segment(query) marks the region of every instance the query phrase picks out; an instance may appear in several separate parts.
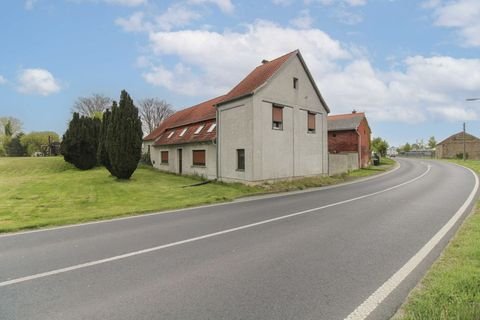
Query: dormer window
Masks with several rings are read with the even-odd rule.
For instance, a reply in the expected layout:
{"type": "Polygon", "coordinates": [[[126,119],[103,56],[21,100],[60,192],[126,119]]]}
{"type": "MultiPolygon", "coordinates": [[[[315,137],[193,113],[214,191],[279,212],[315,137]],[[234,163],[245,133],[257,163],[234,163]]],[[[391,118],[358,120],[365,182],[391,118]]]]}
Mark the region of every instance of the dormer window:
{"type": "Polygon", "coordinates": [[[210,127],[207,132],[210,133],[216,128],[216,123],[213,123],[210,127]]]}
{"type": "Polygon", "coordinates": [[[181,137],[185,134],[188,129],[189,128],[187,128],[183,129],[183,131],[178,135],[181,137]]]}
{"type": "Polygon", "coordinates": [[[173,136],[175,131],[172,131],[168,136],[167,138],[169,139],[173,136]]]}
{"type": "Polygon", "coordinates": [[[194,134],[199,134],[204,127],[204,125],[202,125],[198,127],[194,134]]]}
{"type": "Polygon", "coordinates": [[[298,78],[294,77],[293,80],[293,88],[296,89],[298,88],[298,78]]]}

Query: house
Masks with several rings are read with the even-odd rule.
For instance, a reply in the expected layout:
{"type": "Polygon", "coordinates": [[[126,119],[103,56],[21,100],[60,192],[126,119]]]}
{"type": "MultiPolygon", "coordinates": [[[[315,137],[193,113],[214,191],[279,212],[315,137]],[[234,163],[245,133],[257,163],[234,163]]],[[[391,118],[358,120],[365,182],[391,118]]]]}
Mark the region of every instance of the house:
{"type": "Polygon", "coordinates": [[[468,159],[480,160],[480,139],[470,134],[469,134],[462,131],[449,137],[437,144],[435,154],[437,158],[462,158],[464,151],[464,145],[465,147],[465,153],[468,159]]]}
{"type": "Polygon", "coordinates": [[[328,174],[327,125],[328,107],[321,95],[307,66],[300,52],[297,50],[270,61],[265,60],[228,92],[223,95],[175,113],[144,139],[144,144],[150,152],[153,165],[158,169],[183,174],[201,175],[209,179],[218,179],[223,181],[258,182],[328,174]]]}
{"type": "Polygon", "coordinates": [[[358,163],[359,167],[364,168],[369,166],[371,158],[371,131],[366,117],[364,113],[353,111],[353,113],[328,116],[328,149],[329,153],[337,154],[338,153],[358,153],[358,163]]]}

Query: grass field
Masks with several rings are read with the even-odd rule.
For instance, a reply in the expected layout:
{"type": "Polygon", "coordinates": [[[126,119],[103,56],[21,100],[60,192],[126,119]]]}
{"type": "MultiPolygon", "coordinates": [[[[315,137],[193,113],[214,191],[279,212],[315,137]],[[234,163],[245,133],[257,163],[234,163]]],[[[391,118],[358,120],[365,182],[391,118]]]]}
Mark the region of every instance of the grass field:
{"type": "Polygon", "coordinates": [[[111,176],[105,168],[97,168],[81,172],[58,157],[56,158],[0,158],[0,232],[12,231],[62,225],[148,212],[161,211],[227,201],[243,196],[263,193],[296,190],[333,184],[381,172],[392,166],[387,164],[379,168],[358,170],[342,176],[309,178],[285,182],[281,182],[253,187],[237,184],[212,183],[193,187],[186,187],[199,182],[196,178],[163,173],[146,166],[140,166],[129,181],[120,181],[111,176]]]}
{"type": "MultiPolygon", "coordinates": [[[[407,320],[432,319],[445,320],[449,319],[468,320],[480,320],[480,201],[473,214],[467,218],[455,237],[448,246],[440,258],[432,267],[420,284],[412,293],[396,318],[407,320]]],[[[453,162],[467,166],[480,173],[480,161],[454,161],[453,162]]]]}

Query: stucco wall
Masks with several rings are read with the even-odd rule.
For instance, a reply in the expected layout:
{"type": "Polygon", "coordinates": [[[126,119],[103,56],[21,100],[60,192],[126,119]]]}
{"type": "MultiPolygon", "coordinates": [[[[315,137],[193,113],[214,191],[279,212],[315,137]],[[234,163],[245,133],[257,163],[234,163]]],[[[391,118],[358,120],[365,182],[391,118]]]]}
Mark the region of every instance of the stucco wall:
{"type": "Polygon", "coordinates": [[[198,175],[210,179],[216,179],[216,146],[211,143],[200,143],[198,144],[189,144],[177,146],[164,146],[151,148],[151,158],[153,166],[158,169],[164,171],[179,173],[179,160],[178,149],[182,149],[182,174],[191,175],[198,175]],[[194,150],[206,150],[206,164],[204,167],[200,166],[194,166],[192,155],[194,150]],[[161,164],[161,151],[169,151],[169,159],[168,164],[161,164]]]}
{"type": "Polygon", "coordinates": [[[358,169],[358,153],[341,153],[337,154],[329,154],[329,174],[330,176],[339,174],[347,172],[358,169]]]}
{"type": "Polygon", "coordinates": [[[328,173],[327,133],[326,112],[309,79],[299,59],[296,57],[290,61],[262,88],[256,93],[253,99],[254,127],[253,137],[255,170],[253,177],[255,181],[324,174],[328,173]],[[284,106],[283,113],[283,130],[272,129],[272,103],[284,106]],[[308,111],[316,113],[316,133],[308,133],[307,125],[308,111]],[[293,77],[298,78],[298,89],[293,88],[293,77]]]}

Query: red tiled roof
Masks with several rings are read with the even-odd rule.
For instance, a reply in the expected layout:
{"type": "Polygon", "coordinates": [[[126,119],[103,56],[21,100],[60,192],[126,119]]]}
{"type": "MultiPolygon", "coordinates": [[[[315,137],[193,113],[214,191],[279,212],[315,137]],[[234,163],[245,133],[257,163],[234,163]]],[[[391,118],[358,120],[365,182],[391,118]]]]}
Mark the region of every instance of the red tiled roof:
{"type": "Polygon", "coordinates": [[[298,53],[298,49],[294,51],[273,60],[265,63],[257,67],[249,74],[228,93],[225,96],[219,103],[223,103],[251,94],[259,87],[272,77],[275,73],[292,55],[296,55],[298,53]]]}
{"type": "Polygon", "coordinates": [[[206,121],[174,128],[168,129],[155,141],[154,146],[168,145],[185,144],[187,143],[211,141],[216,138],[216,127],[210,132],[208,132],[212,125],[216,123],[215,119],[206,121]],[[203,127],[199,133],[195,134],[196,130],[203,125],[203,127]],[[185,128],[187,130],[184,132],[185,128]],[[182,137],[180,135],[183,133],[182,137]]]}
{"type": "Polygon", "coordinates": [[[184,126],[189,124],[196,123],[212,119],[216,119],[216,110],[215,105],[225,96],[222,96],[206,101],[194,106],[178,111],[161,123],[161,125],[144,138],[144,141],[149,141],[154,140],[160,136],[164,132],[168,129],[173,128],[184,126]]]}

